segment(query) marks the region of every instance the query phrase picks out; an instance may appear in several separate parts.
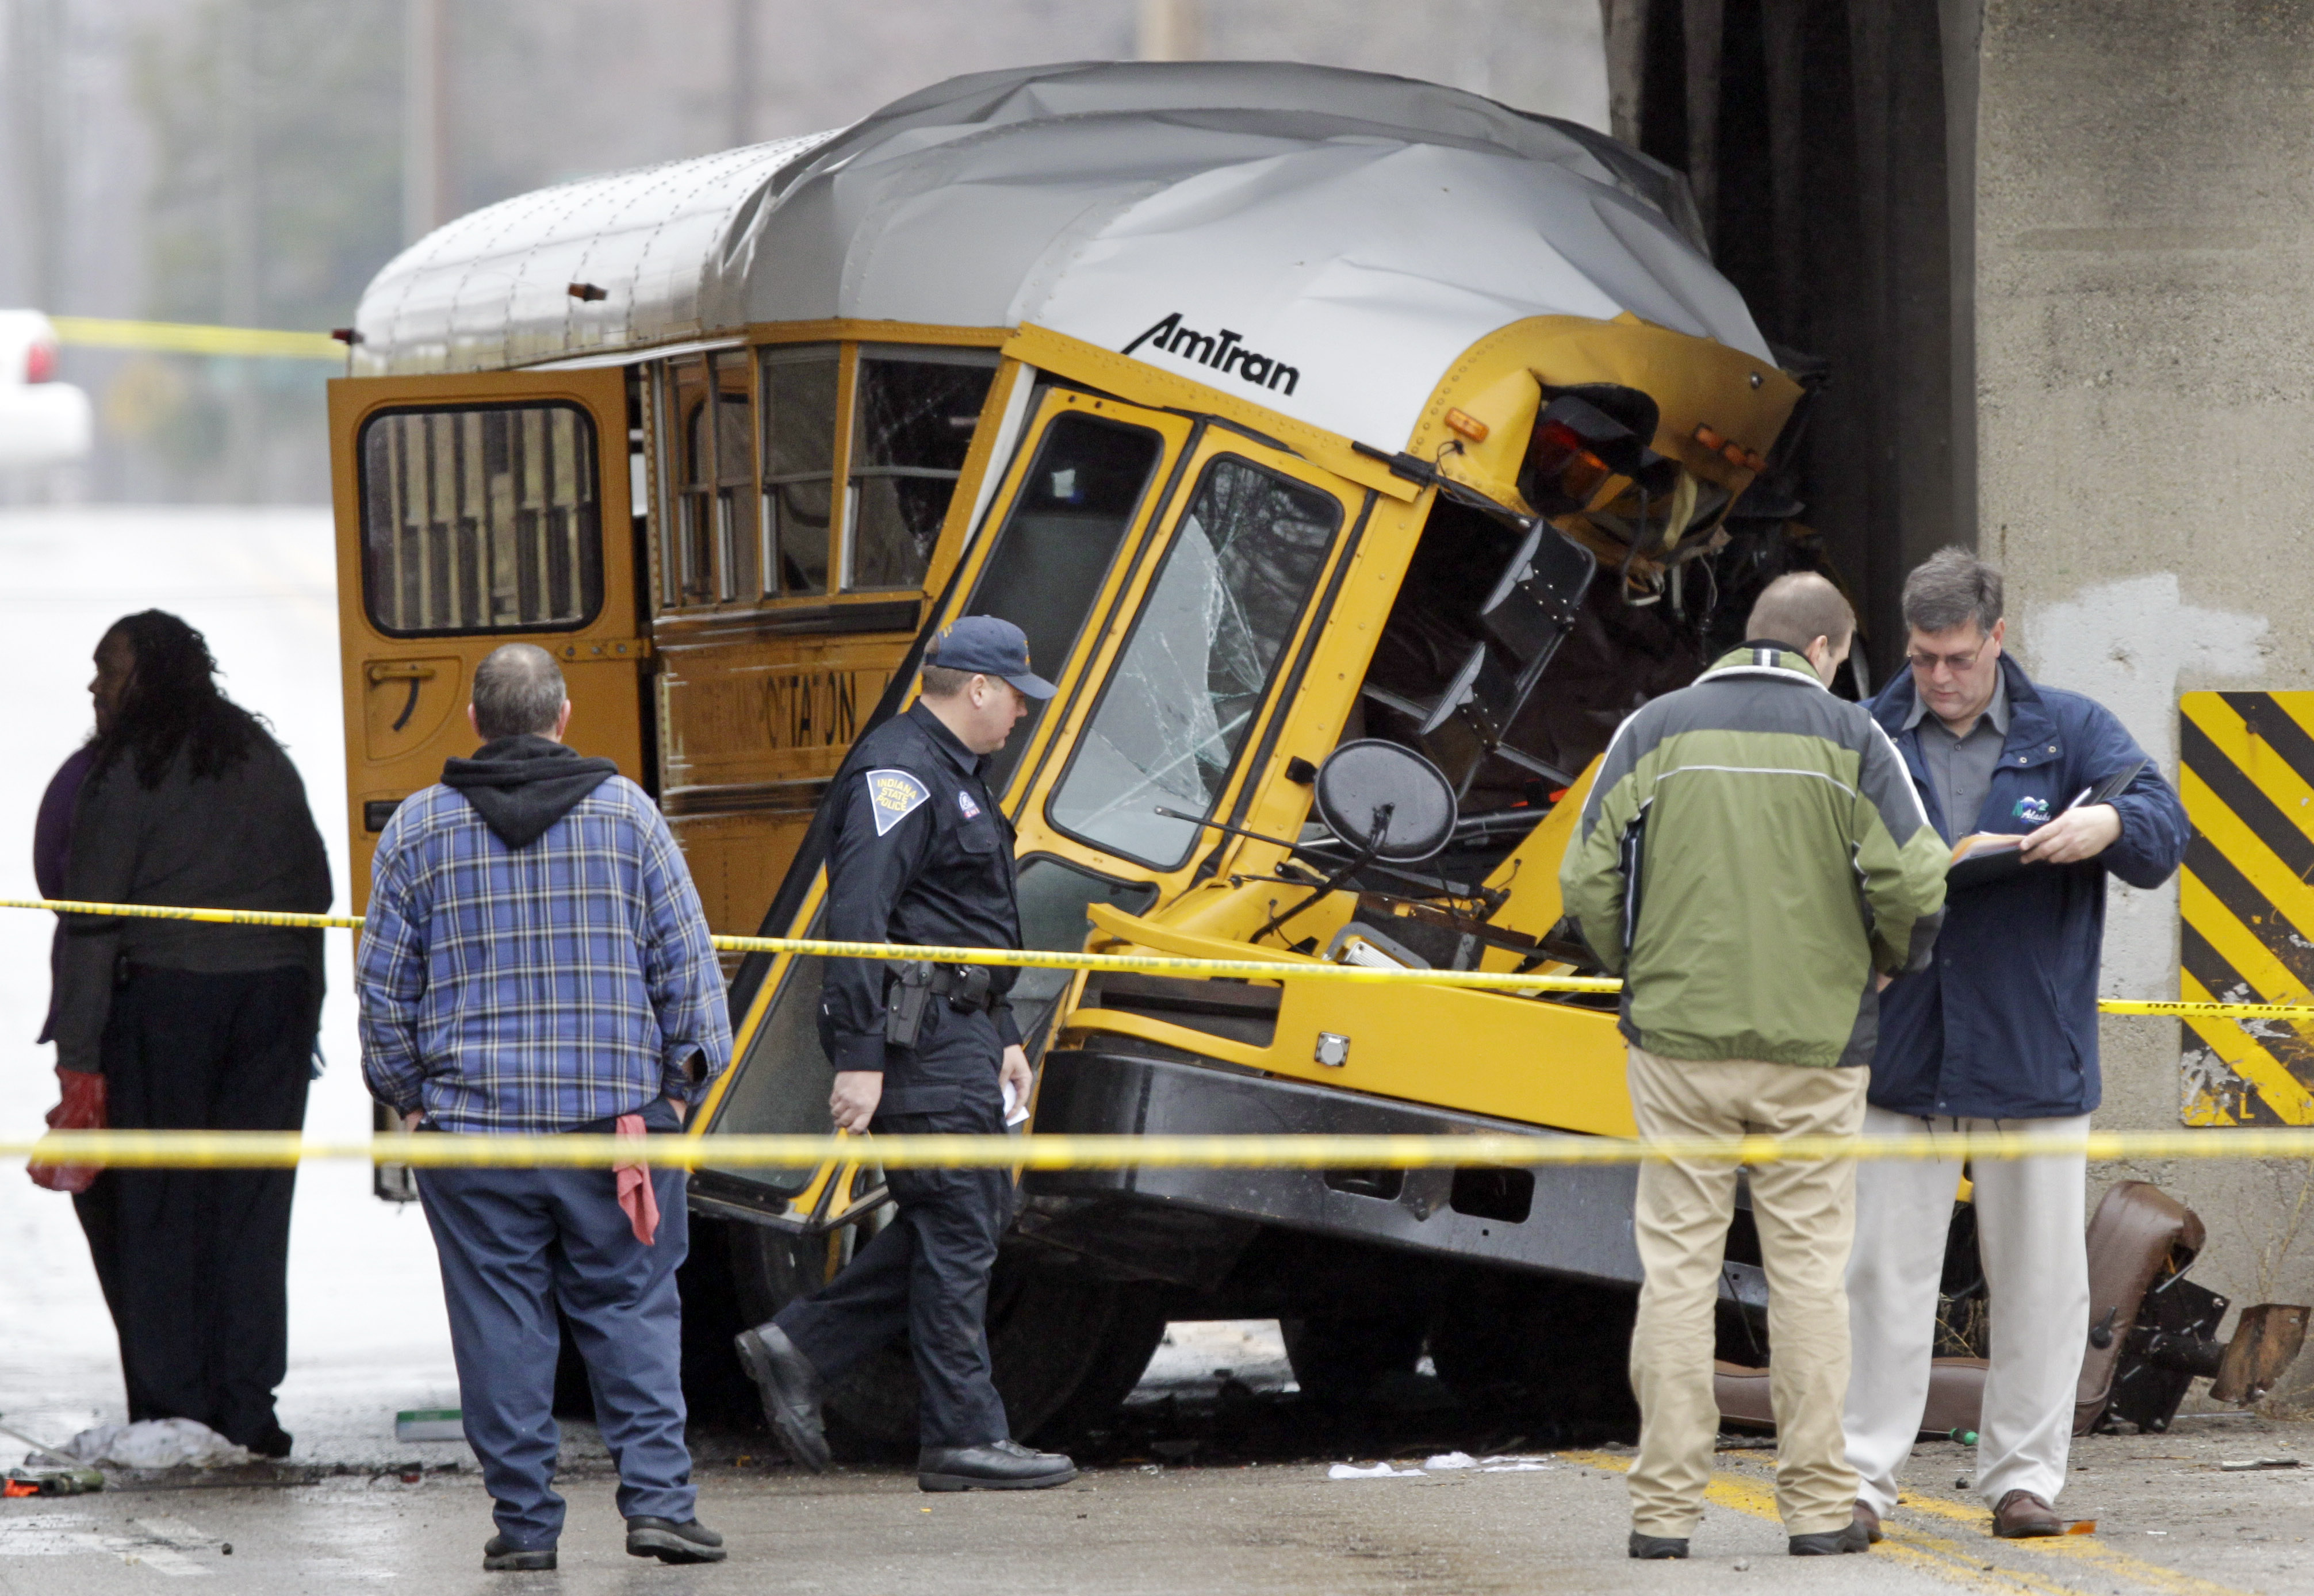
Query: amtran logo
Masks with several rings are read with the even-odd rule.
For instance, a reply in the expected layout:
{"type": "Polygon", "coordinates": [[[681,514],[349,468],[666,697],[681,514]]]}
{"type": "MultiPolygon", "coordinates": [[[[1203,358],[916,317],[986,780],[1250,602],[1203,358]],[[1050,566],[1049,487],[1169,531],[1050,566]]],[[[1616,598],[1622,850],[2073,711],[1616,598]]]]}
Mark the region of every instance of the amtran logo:
{"type": "Polygon", "coordinates": [[[1267,356],[1255,353],[1240,342],[1241,334],[1225,329],[1211,336],[1184,326],[1180,312],[1169,314],[1127,344],[1122,352],[1128,356],[1145,344],[1236,376],[1257,386],[1293,394],[1298,383],[1299,369],[1267,356]]]}

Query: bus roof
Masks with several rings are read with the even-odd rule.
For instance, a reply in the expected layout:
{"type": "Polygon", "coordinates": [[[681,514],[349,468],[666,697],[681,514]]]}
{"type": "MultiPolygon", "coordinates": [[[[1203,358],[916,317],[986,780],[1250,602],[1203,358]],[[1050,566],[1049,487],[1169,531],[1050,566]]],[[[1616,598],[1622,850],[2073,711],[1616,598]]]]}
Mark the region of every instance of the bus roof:
{"type": "Polygon", "coordinates": [[[1382,75],[1271,63],[1095,63],[1025,68],[954,78],[895,102],[849,128],[564,184],[485,207],[438,229],[388,264],[363,295],[355,370],[365,375],[502,369],[735,333],[749,323],[848,319],[976,328],[1038,325],[1188,376],[1351,439],[1401,447],[1438,379],[1479,338],[1534,315],[1610,320],[1622,313],[1771,358],[1741,296],[1709,264],[1680,176],[1600,133],[1441,86],[1382,75]]]}

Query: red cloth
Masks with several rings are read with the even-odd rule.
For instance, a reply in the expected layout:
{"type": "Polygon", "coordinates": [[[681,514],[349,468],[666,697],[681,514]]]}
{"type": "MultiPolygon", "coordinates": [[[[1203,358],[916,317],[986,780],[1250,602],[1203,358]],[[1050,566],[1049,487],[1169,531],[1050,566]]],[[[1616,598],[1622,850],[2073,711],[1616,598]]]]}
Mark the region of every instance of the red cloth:
{"type": "MultiPolygon", "coordinates": [[[[101,1074],[59,1068],[55,1069],[62,1089],[60,1104],[45,1116],[47,1124],[54,1130],[100,1130],[107,1128],[106,1080],[101,1074]]],[[[29,1166],[27,1173],[35,1185],[47,1189],[79,1194],[88,1190],[102,1169],[100,1166],[49,1164],[29,1166]]]]}
{"type": "MultiPolygon", "coordinates": [[[[646,1246],[654,1245],[659,1213],[654,1188],[643,1161],[639,1158],[614,1166],[618,1204],[629,1215],[635,1237],[646,1246]]],[[[618,1115],[614,1127],[615,1134],[640,1138],[647,1134],[647,1128],[640,1113],[618,1115]]]]}

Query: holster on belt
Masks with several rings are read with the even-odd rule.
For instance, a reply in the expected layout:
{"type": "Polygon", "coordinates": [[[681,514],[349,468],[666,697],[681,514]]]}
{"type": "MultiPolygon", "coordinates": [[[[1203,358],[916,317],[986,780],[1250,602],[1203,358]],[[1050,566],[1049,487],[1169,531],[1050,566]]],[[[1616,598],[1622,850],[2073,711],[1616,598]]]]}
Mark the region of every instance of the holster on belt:
{"type": "Polygon", "coordinates": [[[885,1037],[888,1045],[914,1049],[920,1036],[928,998],[936,995],[944,999],[950,1008],[964,1012],[984,1011],[994,1006],[994,972],[986,966],[932,964],[928,961],[904,961],[891,966],[892,976],[886,990],[885,1037]]]}
{"type": "Polygon", "coordinates": [[[914,1049],[921,1032],[926,1005],[932,990],[933,967],[929,961],[913,960],[892,964],[885,997],[885,1039],[888,1045],[914,1049]]]}

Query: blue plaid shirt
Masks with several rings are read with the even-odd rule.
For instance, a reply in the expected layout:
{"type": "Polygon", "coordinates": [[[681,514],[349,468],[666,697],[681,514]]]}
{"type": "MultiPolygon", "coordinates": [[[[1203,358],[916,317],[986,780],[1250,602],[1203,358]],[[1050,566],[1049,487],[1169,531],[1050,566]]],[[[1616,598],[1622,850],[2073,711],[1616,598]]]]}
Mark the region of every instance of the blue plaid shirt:
{"type": "Polygon", "coordinates": [[[553,1132],[639,1109],[658,1096],[694,1102],[729,1061],[731,1040],[721,975],[695,886],[658,809],[634,783],[612,776],[528,846],[510,851],[458,791],[432,785],[402,802],[388,823],[373,860],[373,887],[357,960],[364,1078],[374,1096],[402,1114],[423,1107],[428,1123],[446,1131],[476,1133],[553,1132]]]}

